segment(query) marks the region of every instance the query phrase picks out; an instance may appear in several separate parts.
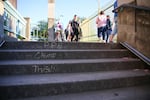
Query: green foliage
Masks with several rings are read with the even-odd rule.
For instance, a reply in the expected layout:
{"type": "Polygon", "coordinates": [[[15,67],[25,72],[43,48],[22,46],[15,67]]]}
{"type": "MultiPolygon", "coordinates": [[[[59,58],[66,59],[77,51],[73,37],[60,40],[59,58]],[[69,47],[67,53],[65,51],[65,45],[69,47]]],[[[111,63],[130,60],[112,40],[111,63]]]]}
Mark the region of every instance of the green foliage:
{"type": "Polygon", "coordinates": [[[40,41],[43,41],[47,39],[48,37],[48,22],[47,21],[41,20],[41,22],[40,20],[36,26],[35,31],[34,29],[32,33],[31,31],[31,35],[33,35],[33,32],[36,36],[37,34],[38,33],[38,37],[40,41]],[[38,30],[36,30],[37,27],[38,30]],[[38,31],[38,32],[37,32],[37,31],[38,31]]]}
{"type": "Polygon", "coordinates": [[[78,18],[81,24],[85,19],[86,21],[86,18],[84,17],[80,17],[78,18]]]}

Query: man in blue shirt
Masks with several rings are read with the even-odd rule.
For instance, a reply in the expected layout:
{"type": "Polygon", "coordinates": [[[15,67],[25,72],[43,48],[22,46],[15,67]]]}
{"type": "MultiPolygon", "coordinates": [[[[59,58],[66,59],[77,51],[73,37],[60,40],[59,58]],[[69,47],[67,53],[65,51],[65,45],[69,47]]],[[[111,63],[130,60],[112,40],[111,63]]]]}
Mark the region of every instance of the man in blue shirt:
{"type": "MultiPolygon", "coordinates": [[[[117,27],[117,21],[118,13],[116,12],[114,12],[114,19],[112,28],[112,32],[110,36],[110,42],[113,42],[113,39],[114,37],[117,33],[118,32],[117,27]]],[[[116,0],[114,3],[114,9],[118,7],[118,0],[116,0]]]]}

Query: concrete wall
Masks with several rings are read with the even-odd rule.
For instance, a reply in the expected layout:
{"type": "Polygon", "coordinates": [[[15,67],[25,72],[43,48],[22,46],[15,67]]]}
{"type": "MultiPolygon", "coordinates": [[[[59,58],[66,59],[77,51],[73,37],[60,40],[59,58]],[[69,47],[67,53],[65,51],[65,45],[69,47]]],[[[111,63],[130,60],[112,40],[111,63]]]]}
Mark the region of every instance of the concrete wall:
{"type": "Polygon", "coordinates": [[[150,7],[150,0],[137,0],[137,5],[141,6],[150,7]]]}
{"type": "MultiPolygon", "coordinates": [[[[122,10],[118,12],[118,42],[126,42],[131,45],[139,51],[146,56],[150,58],[150,43],[149,45],[150,41],[150,11],[138,10],[133,9],[135,8],[123,8],[122,10]]],[[[143,6],[146,4],[146,7],[148,4],[150,8],[150,4],[149,0],[137,0],[137,3],[143,6]]]]}
{"type": "Polygon", "coordinates": [[[122,5],[123,4],[131,3],[135,1],[136,0],[118,0],[118,6],[122,5]]]}
{"type": "Polygon", "coordinates": [[[118,0],[118,6],[122,5],[123,4],[130,4],[128,3],[133,4],[135,3],[135,1],[137,2],[137,5],[146,7],[150,7],[150,0],[124,0],[118,0]]]}

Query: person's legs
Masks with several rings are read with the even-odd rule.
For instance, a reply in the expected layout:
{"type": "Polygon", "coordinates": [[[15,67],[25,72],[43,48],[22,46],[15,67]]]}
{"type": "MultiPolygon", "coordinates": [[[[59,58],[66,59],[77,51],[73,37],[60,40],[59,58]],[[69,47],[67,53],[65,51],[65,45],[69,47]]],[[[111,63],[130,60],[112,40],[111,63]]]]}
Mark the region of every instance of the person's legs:
{"type": "Polygon", "coordinates": [[[97,34],[99,39],[101,36],[101,28],[98,28],[98,33],[97,34]]]}
{"type": "Polygon", "coordinates": [[[114,20],[112,32],[109,39],[110,39],[110,42],[114,42],[113,41],[114,36],[118,33],[117,26],[117,17],[115,17],[114,20]]]}
{"type": "Polygon", "coordinates": [[[54,34],[56,34],[55,41],[58,41],[59,33],[59,31],[58,31],[54,34]]]}
{"type": "Polygon", "coordinates": [[[71,36],[72,38],[71,33],[68,37],[68,41],[70,42],[71,40],[71,36]]]}
{"type": "Polygon", "coordinates": [[[106,43],[108,43],[109,31],[110,30],[106,30],[106,43]]]}
{"type": "Polygon", "coordinates": [[[99,28],[98,29],[98,34],[97,32],[98,40],[99,41],[101,41],[102,31],[102,27],[101,27],[99,28]]]}
{"type": "Polygon", "coordinates": [[[69,33],[68,31],[65,31],[66,37],[66,41],[68,39],[69,33]]]}
{"type": "Polygon", "coordinates": [[[76,34],[75,32],[76,37],[76,41],[78,41],[78,37],[79,33],[77,28],[76,30],[76,34]]]}
{"type": "Polygon", "coordinates": [[[102,38],[102,42],[105,42],[105,34],[106,30],[105,27],[103,27],[101,28],[102,38]]]}
{"type": "Polygon", "coordinates": [[[107,34],[106,43],[108,43],[110,41],[109,38],[110,35],[112,30],[107,30],[107,34]]]}
{"type": "Polygon", "coordinates": [[[58,35],[58,42],[62,42],[62,32],[60,31],[58,35]]]}
{"type": "Polygon", "coordinates": [[[69,41],[70,43],[71,39],[71,33],[72,32],[68,31],[67,41],[69,41]]]}
{"type": "Polygon", "coordinates": [[[114,42],[113,41],[114,36],[117,34],[117,26],[115,25],[113,29],[109,39],[110,39],[110,42],[114,42]]]}
{"type": "Polygon", "coordinates": [[[74,33],[72,34],[71,35],[71,41],[73,41],[74,37],[74,33]]]}
{"type": "Polygon", "coordinates": [[[75,30],[76,32],[75,28],[73,28],[73,32],[71,32],[71,41],[73,41],[75,34],[75,30]]]}
{"type": "Polygon", "coordinates": [[[75,41],[78,41],[78,34],[75,34],[76,38],[75,36],[75,41]]]}

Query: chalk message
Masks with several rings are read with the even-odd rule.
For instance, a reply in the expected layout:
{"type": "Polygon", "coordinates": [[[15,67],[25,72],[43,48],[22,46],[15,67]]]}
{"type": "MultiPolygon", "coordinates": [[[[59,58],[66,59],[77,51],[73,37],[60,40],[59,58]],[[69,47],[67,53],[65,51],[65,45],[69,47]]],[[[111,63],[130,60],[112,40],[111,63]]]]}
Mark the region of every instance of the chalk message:
{"type": "Polygon", "coordinates": [[[33,65],[32,67],[34,68],[34,72],[37,73],[51,73],[56,71],[56,69],[53,65],[47,66],[43,66],[33,65]]]}

